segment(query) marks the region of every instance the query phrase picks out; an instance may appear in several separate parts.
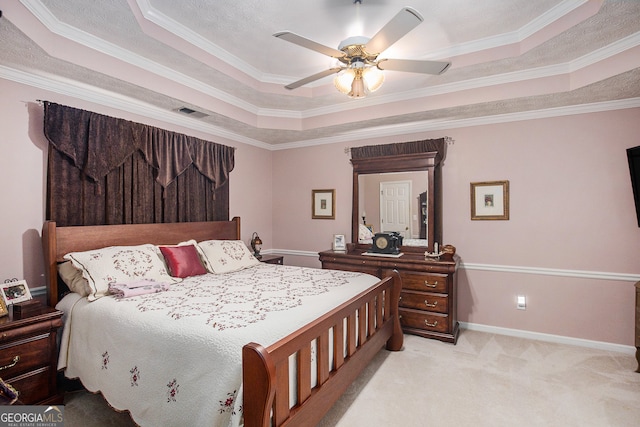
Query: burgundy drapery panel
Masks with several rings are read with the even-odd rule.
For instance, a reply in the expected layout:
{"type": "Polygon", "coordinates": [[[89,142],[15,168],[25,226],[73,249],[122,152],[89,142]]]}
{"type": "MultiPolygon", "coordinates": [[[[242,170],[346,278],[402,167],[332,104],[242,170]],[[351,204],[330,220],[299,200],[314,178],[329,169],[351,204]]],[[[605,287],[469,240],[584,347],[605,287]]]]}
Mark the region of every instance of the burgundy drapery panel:
{"type": "Polygon", "coordinates": [[[47,181],[47,219],[55,220],[60,225],[85,225],[229,220],[229,175],[234,167],[234,148],[146,125],[52,103],[45,102],[44,132],[49,142],[47,181]]]}

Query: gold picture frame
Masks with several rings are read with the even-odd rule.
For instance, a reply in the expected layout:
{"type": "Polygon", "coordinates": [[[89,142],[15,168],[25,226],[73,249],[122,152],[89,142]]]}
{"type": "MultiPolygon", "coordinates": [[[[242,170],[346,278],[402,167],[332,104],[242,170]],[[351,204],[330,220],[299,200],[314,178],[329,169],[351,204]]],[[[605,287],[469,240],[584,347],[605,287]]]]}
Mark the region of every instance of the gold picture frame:
{"type": "Polygon", "coordinates": [[[317,190],[312,190],[312,219],[335,219],[335,189],[319,189],[317,190]]]}
{"type": "Polygon", "coordinates": [[[6,304],[3,298],[0,298],[0,317],[2,317],[8,315],[8,309],[6,304]]]}
{"type": "Polygon", "coordinates": [[[471,212],[471,220],[509,220],[509,181],[498,181],[476,182],[470,184],[471,212]]]}

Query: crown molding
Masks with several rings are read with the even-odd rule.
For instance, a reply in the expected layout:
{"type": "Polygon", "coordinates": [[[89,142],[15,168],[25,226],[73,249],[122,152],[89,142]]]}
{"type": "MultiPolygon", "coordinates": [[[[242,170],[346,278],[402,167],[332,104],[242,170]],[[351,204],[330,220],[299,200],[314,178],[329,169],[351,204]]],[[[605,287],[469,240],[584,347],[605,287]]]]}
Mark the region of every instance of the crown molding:
{"type": "Polygon", "coordinates": [[[457,120],[435,120],[377,127],[347,132],[334,136],[274,145],[243,136],[214,125],[145,103],[135,99],[86,84],[56,76],[31,73],[0,65],[0,77],[8,80],[109,107],[174,124],[252,146],[272,151],[354,141],[379,137],[386,137],[424,132],[500,123],[615,110],[640,107],[640,98],[636,98],[546,109],[457,120]]]}
{"type": "Polygon", "coordinates": [[[640,107],[640,98],[636,98],[546,109],[457,120],[434,120],[378,127],[347,132],[335,136],[274,145],[246,137],[200,120],[189,118],[172,111],[162,109],[126,96],[89,85],[55,76],[30,73],[0,65],[0,77],[8,80],[109,107],[170,123],[260,148],[272,151],[354,141],[379,137],[387,137],[433,131],[500,123],[615,110],[640,107]]]}
{"type": "MultiPolygon", "coordinates": [[[[41,1],[19,0],[29,11],[52,32],[109,56],[146,70],[190,88],[233,106],[266,119],[270,117],[277,118],[304,119],[328,114],[341,113],[364,107],[376,106],[392,102],[400,102],[423,97],[492,85],[510,83],[536,77],[546,77],[569,72],[603,59],[639,44],[640,34],[629,37],[620,43],[615,43],[599,50],[594,57],[590,54],[570,63],[519,72],[509,73],[461,82],[349,101],[335,105],[302,111],[260,108],[250,103],[188,76],[171,69],[69,25],[58,20],[41,1]]],[[[134,0],[144,18],[234,67],[262,83],[275,83],[280,84],[291,79],[284,76],[267,76],[258,70],[154,8],[147,0],[134,0]]],[[[516,31],[447,48],[441,52],[432,53],[429,57],[449,57],[465,53],[470,53],[519,42],[588,2],[588,0],[566,0],[516,31]]]]}
{"type": "Polygon", "coordinates": [[[0,65],[0,77],[15,82],[86,101],[150,118],[177,125],[241,143],[269,150],[272,145],[231,132],[223,128],[195,119],[190,118],[173,111],[160,108],[123,95],[85,84],[55,76],[34,74],[0,65]]]}
{"type": "Polygon", "coordinates": [[[225,62],[231,66],[259,81],[265,81],[265,74],[229,52],[195,32],[186,26],[159,11],[152,6],[148,0],[134,0],[144,18],[179,38],[215,57],[225,62]]]}
{"type": "Polygon", "coordinates": [[[51,32],[69,40],[116,59],[180,84],[224,102],[254,114],[258,114],[258,107],[252,104],[202,82],[137,54],[58,20],[45,5],[38,1],[32,1],[20,0],[23,5],[51,32]]]}
{"type": "Polygon", "coordinates": [[[423,59],[431,59],[450,58],[458,56],[477,53],[486,50],[499,48],[505,46],[522,43],[527,38],[541,31],[546,27],[557,21],[590,1],[588,0],[564,0],[564,1],[520,28],[514,31],[463,43],[432,51],[425,55],[423,59]]]}
{"type": "Polygon", "coordinates": [[[280,150],[356,141],[374,138],[413,134],[422,132],[435,131],[509,122],[539,119],[562,116],[600,112],[640,107],[640,98],[632,98],[623,100],[609,101],[561,107],[480,117],[465,119],[447,120],[449,119],[423,121],[370,128],[347,132],[335,136],[273,145],[271,150],[280,150]]]}

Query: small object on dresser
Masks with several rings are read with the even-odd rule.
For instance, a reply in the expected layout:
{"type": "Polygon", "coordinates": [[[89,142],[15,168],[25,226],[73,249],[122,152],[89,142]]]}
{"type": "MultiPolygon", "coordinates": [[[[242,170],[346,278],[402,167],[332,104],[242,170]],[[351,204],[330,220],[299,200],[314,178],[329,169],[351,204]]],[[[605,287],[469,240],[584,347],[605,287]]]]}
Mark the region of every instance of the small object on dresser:
{"type": "Polygon", "coordinates": [[[437,260],[441,257],[440,256],[444,255],[444,252],[440,251],[441,252],[431,252],[425,251],[424,256],[425,254],[425,259],[430,259],[437,260]]]}
{"type": "Polygon", "coordinates": [[[442,251],[447,254],[449,254],[452,256],[456,253],[456,249],[455,246],[449,244],[442,246],[442,251]]]}
{"type": "Polygon", "coordinates": [[[13,319],[19,319],[23,318],[28,317],[40,311],[43,306],[41,302],[37,300],[30,300],[24,302],[13,304],[13,319]]]}
{"type": "Polygon", "coordinates": [[[375,233],[371,250],[371,252],[385,254],[399,254],[403,239],[401,235],[397,232],[389,232],[387,233],[375,233]]]}

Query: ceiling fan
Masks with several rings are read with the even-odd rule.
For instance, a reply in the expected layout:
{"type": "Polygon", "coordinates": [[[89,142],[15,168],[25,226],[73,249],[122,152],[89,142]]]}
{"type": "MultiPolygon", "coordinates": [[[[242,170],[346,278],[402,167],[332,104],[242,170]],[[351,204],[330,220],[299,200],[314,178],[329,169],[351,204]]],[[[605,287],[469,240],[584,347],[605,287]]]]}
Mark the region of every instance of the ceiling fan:
{"type": "Polygon", "coordinates": [[[292,90],[327,76],[338,73],[334,81],[336,88],[340,91],[354,98],[364,97],[367,93],[377,90],[382,84],[384,80],[383,70],[388,70],[439,75],[446,71],[451,64],[447,62],[419,60],[393,59],[377,59],[379,55],[385,50],[409,32],[425,19],[414,9],[405,7],[370,39],[362,36],[350,37],[342,41],[336,49],[323,45],[289,31],[283,31],[272,34],[276,37],[334,58],[341,62],[341,65],[317,73],[287,85],[284,87],[292,90]]]}

